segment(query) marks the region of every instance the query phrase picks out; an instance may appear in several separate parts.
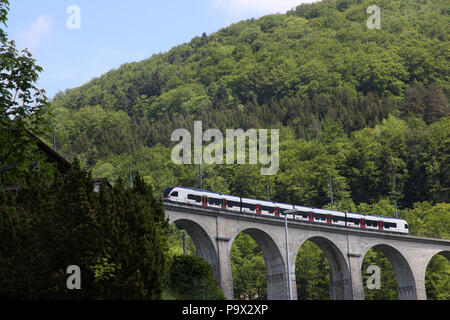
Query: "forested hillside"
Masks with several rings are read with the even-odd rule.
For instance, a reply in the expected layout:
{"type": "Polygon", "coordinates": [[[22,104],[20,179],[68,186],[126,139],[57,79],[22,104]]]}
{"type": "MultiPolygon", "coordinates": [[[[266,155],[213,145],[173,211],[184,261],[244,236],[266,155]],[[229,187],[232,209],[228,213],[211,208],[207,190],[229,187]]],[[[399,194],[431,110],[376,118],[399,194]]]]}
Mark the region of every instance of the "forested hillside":
{"type": "Polygon", "coordinates": [[[240,22],[208,36],[204,34],[165,53],[159,54],[141,62],[127,64],[91,81],[84,86],[58,94],[52,104],[58,151],[70,159],[76,156],[98,176],[106,176],[113,180],[126,174],[128,160],[160,191],[170,184],[197,185],[196,167],[172,165],[169,156],[174,143],[170,141],[171,133],[178,128],[192,129],[194,120],[202,120],[205,128],[276,128],[281,128],[281,171],[273,178],[254,177],[251,188],[238,175],[257,171],[239,166],[206,168],[206,187],[214,190],[252,196],[263,196],[266,185],[273,185],[274,199],[322,207],[327,201],[327,176],[333,176],[338,199],[351,199],[356,203],[377,201],[384,197],[394,198],[409,208],[417,201],[447,202],[449,191],[448,153],[449,75],[448,7],[445,1],[403,1],[385,0],[378,3],[383,14],[381,30],[369,30],[366,25],[368,1],[342,0],[300,6],[282,15],[272,15],[240,22]]]}
{"type": "Polygon", "coordinates": [[[232,128],[265,128],[273,126],[288,126],[294,129],[296,137],[311,139],[317,136],[326,120],[340,123],[346,133],[374,125],[394,110],[399,110],[404,114],[413,113],[429,124],[448,113],[449,74],[448,3],[444,0],[415,1],[384,0],[377,3],[382,13],[382,24],[380,30],[368,30],[366,9],[373,2],[358,0],[325,1],[316,4],[300,6],[284,15],[272,15],[240,22],[209,35],[204,34],[167,52],[155,55],[148,60],[124,65],[93,80],[81,87],[57,94],[53,103],[59,148],[67,157],[80,156],[92,167],[98,160],[114,155],[128,154],[146,147],[153,147],[158,144],[169,145],[171,132],[177,128],[190,128],[194,119],[203,120],[205,127],[232,128]]]}
{"type": "MultiPolygon", "coordinates": [[[[76,157],[98,177],[106,177],[113,181],[127,175],[129,162],[159,194],[168,185],[198,186],[198,168],[193,165],[175,165],[170,158],[172,146],[171,133],[178,128],[193,129],[193,120],[203,120],[203,128],[233,129],[264,128],[280,128],[280,168],[276,176],[261,176],[257,165],[213,165],[204,167],[203,187],[213,191],[258,198],[266,198],[266,186],[270,186],[271,199],[308,206],[329,207],[329,177],[332,176],[335,205],[339,210],[394,215],[393,204],[397,203],[400,216],[409,220],[411,234],[432,237],[450,238],[450,110],[449,106],[450,44],[449,40],[450,20],[448,0],[324,0],[315,4],[301,5],[286,13],[242,21],[209,35],[205,34],[144,61],[126,64],[99,77],[80,87],[56,94],[52,102],[52,119],[59,152],[69,159],[76,157]],[[368,7],[375,4],[381,9],[381,29],[369,30],[366,25],[368,7]]],[[[449,299],[450,266],[439,260],[429,272],[436,272],[427,294],[432,298],[449,299]]],[[[304,249],[311,259],[297,258],[297,270],[319,270],[314,276],[322,282],[326,279],[326,258],[309,247],[304,249]]],[[[323,289],[310,289],[301,281],[306,281],[305,271],[297,275],[299,298],[324,298],[323,289]]],[[[389,298],[395,296],[395,290],[386,285],[381,292],[365,294],[371,298],[389,298]]],[[[239,295],[250,296],[246,288],[238,287],[239,295]]],[[[256,289],[257,296],[264,297],[263,289],[256,289]]],[[[239,260],[239,252],[235,251],[235,261],[239,260]]],[[[260,265],[262,259],[254,258],[256,264],[260,265]]],[[[371,253],[369,260],[379,253],[371,253]]]]}

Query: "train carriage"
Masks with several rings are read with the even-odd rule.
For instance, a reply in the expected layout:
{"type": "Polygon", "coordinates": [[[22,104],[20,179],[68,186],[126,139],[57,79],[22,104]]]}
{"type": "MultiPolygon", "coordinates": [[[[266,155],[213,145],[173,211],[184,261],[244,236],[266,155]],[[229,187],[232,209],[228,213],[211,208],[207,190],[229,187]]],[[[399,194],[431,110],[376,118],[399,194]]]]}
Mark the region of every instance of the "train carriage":
{"type": "Polygon", "coordinates": [[[296,205],[294,208],[300,212],[295,214],[295,219],[304,221],[320,223],[329,224],[340,225],[345,226],[345,220],[346,216],[344,212],[306,207],[296,205]]]}
{"type": "Polygon", "coordinates": [[[274,202],[221,194],[193,188],[187,188],[175,186],[167,188],[163,194],[164,200],[190,205],[194,205],[249,214],[277,217],[282,217],[285,211],[294,209],[298,211],[294,214],[288,214],[286,218],[302,221],[355,228],[366,230],[373,230],[395,232],[408,233],[408,226],[406,221],[402,219],[372,215],[366,215],[354,213],[346,213],[337,211],[313,208],[274,202]]]}
{"type": "Polygon", "coordinates": [[[347,226],[352,227],[363,229],[382,230],[384,230],[385,226],[384,225],[383,220],[381,217],[351,213],[347,213],[347,226]]]}
{"type": "Polygon", "coordinates": [[[371,215],[367,215],[352,213],[346,213],[347,219],[347,226],[350,227],[364,229],[384,231],[397,232],[404,233],[408,233],[408,226],[405,220],[396,218],[380,216],[371,215]]]}

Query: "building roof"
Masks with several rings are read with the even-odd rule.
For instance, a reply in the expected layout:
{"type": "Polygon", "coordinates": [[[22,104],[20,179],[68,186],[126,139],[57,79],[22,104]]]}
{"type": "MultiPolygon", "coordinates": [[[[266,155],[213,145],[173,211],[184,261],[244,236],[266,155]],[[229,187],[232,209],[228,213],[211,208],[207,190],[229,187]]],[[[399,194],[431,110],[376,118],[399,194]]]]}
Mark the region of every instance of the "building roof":
{"type": "Polygon", "coordinates": [[[25,129],[25,133],[30,137],[35,140],[36,140],[38,148],[45,153],[49,161],[57,163],[58,170],[61,172],[65,172],[66,171],[71,167],[71,163],[59,154],[48,145],[35,135],[28,130],[25,129]]]}

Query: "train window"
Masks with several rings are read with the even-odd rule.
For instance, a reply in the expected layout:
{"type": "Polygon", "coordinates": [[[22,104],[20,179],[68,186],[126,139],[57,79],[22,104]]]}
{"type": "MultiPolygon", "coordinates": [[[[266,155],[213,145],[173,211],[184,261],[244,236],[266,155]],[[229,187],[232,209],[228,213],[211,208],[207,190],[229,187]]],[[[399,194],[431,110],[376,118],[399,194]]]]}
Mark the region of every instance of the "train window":
{"type": "Polygon", "coordinates": [[[373,227],[377,227],[377,221],[369,220],[367,220],[366,223],[367,226],[373,227]]]}
{"type": "Polygon", "coordinates": [[[392,228],[396,228],[397,226],[397,224],[395,223],[385,222],[384,226],[386,230],[387,229],[392,228]]]}
{"type": "Polygon", "coordinates": [[[201,202],[202,201],[201,198],[203,197],[196,195],[188,194],[188,198],[189,200],[193,200],[197,202],[201,202]]]}
{"type": "Polygon", "coordinates": [[[246,208],[252,211],[255,211],[256,207],[256,205],[254,204],[246,203],[242,203],[242,208],[246,208]]]}
{"type": "Polygon", "coordinates": [[[227,201],[228,208],[229,207],[233,207],[237,206],[235,207],[240,207],[240,202],[234,201],[227,201]]]}
{"type": "Polygon", "coordinates": [[[210,205],[214,205],[219,206],[221,205],[221,200],[216,198],[208,198],[208,202],[210,205]]]}
{"type": "Polygon", "coordinates": [[[178,197],[178,191],[174,191],[176,192],[173,192],[169,195],[172,197],[178,197]]]}
{"type": "Polygon", "coordinates": [[[408,229],[408,224],[405,224],[405,229],[408,229]]]}

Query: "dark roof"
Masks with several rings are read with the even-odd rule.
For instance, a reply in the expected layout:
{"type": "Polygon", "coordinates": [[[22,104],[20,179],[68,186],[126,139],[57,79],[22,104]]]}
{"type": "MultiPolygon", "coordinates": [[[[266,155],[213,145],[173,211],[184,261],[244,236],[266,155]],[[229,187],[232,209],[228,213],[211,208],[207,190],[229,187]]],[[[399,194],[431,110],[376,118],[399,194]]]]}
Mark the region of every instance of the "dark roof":
{"type": "MultiPolygon", "coordinates": [[[[57,168],[62,174],[71,168],[71,163],[59,154],[52,148],[31,132],[25,128],[25,133],[31,138],[36,141],[37,146],[39,150],[43,152],[46,156],[48,161],[52,162],[57,164],[57,168]]],[[[112,187],[112,185],[107,178],[92,178],[93,182],[97,185],[100,185],[101,182],[104,181],[108,187],[112,187]]],[[[4,190],[11,191],[18,191],[22,188],[19,186],[6,186],[4,190]]]]}
{"type": "Polygon", "coordinates": [[[62,172],[66,171],[71,167],[71,163],[55,151],[49,146],[39,138],[28,130],[25,130],[26,134],[33,139],[36,140],[38,148],[45,153],[47,157],[50,162],[56,162],[58,167],[58,170],[62,172]]]}

